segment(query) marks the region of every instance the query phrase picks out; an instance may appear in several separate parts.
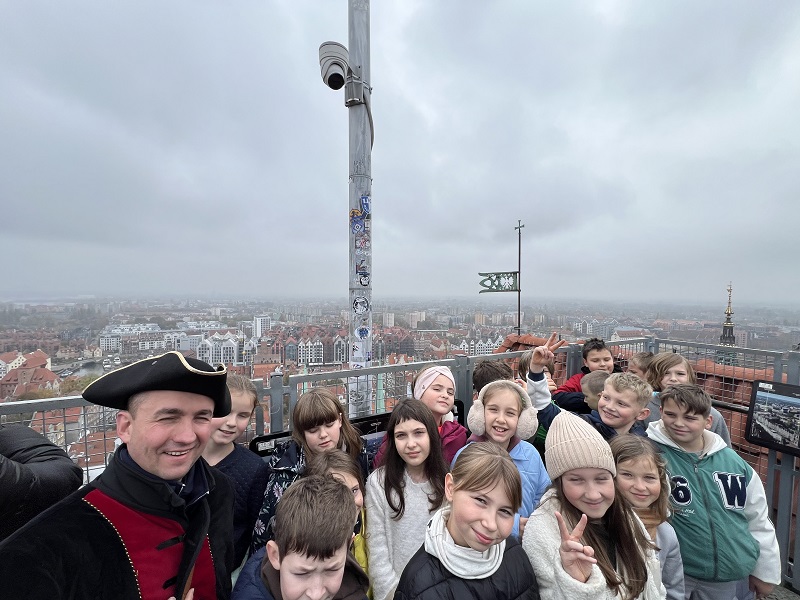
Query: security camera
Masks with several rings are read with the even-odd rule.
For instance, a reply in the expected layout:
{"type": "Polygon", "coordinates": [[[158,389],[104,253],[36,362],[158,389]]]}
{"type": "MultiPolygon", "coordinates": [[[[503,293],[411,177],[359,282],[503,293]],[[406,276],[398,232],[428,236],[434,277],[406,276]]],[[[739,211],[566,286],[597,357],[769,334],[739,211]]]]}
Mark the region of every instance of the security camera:
{"type": "Polygon", "coordinates": [[[348,51],[346,47],[339,43],[329,41],[322,44],[319,49],[319,58],[322,78],[324,83],[332,89],[337,90],[341,89],[344,85],[348,68],[348,51]]]}

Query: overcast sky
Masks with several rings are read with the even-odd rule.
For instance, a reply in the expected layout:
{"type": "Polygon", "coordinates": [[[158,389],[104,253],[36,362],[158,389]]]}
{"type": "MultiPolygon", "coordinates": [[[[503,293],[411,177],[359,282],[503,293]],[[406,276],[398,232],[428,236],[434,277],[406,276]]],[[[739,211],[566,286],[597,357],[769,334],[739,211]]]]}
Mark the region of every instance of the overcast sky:
{"type": "MultiPolygon", "coordinates": [[[[558,2],[525,0],[375,0],[371,9],[372,102],[375,125],[373,164],[373,297],[478,295],[478,272],[517,268],[516,219],[523,221],[523,296],[526,302],[555,297],[716,302],[724,304],[728,280],[734,281],[734,302],[795,303],[800,296],[800,3],[793,1],[558,2]]],[[[346,296],[348,287],[348,218],[347,112],[342,93],[328,90],[319,79],[318,46],[327,39],[347,43],[347,0],[170,1],[60,2],[0,0],[0,255],[3,259],[0,299],[17,293],[192,294],[208,291],[266,298],[305,295],[346,296]]]]}

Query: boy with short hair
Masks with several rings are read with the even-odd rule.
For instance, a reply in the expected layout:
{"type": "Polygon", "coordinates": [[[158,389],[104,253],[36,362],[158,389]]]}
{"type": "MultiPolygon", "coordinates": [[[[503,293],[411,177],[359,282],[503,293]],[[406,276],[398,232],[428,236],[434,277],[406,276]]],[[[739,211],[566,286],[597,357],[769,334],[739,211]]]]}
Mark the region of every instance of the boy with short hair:
{"type": "Polygon", "coordinates": [[[586,374],[596,371],[604,371],[608,373],[621,372],[620,368],[614,362],[611,352],[606,346],[604,341],[599,338],[591,338],[584,343],[582,348],[583,366],[580,371],[567,380],[552,393],[552,401],[561,408],[577,413],[586,413],[587,409],[584,396],[581,390],[581,380],[586,374]]]}
{"type": "Polygon", "coordinates": [[[584,395],[586,405],[592,410],[597,410],[599,398],[604,388],[606,380],[611,376],[608,372],[602,370],[598,371],[594,371],[584,376],[581,381],[581,388],[584,395]]]}
{"type": "Polygon", "coordinates": [[[670,505],[672,512],[671,522],[679,540],[685,575],[686,600],[727,600],[736,597],[737,581],[749,576],[750,587],[760,599],[769,594],[781,579],[780,556],[774,528],[767,515],[768,510],[764,489],[758,474],[716,434],[706,429],[710,422],[711,397],[698,385],[680,384],[668,388],[661,393],[661,420],[649,424],[648,435],[663,451],[671,484],[670,505]]]}
{"type": "MultiPolygon", "coordinates": [[[[624,373],[615,373],[606,379],[602,394],[598,401],[598,409],[579,416],[588,422],[607,440],[619,434],[629,433],[646,436],[645,428],[636,420],[645,418],[650,412],[646,407],[652,395],[652,389],[649,384],[632,375],[624,373]]],[[[562,408],[551,402],[550,393],[544,380],[543,367],[551,357],[552,353],[547,345],[536,347],[532,356],[528,380],[528,391],[534,406],[538,411],[539,426],[547,429],[562,408]]]]}
{"type": "Polygon", "coordinates": [[[635,375],[645,380],[648,378],[646,376],[647,370],[655,355],[652,352],[646,351],[634,353],[628,360],[627,372],[635,375]]]}
{"type": "Polygon", "coordinates": [[[320,597],[351,600],[364,600],[369,586],[368,577],[349,551],[358,511],[351,490],[333,477],[312,475],[294,482],[284,493],[276,511],[274,531],[276,536],[247,562],[233,592],[232,600],[297,600],[308,597],[320,597]],[[257,557],[262,556],[265,550],[266,555],[260,563],[257,557]]]}
{"type": "Polygon", "coordinates": [[[472,378],[474,391],[479,394],[483,387],[489,383],[498,380],[513,380],[513,372],[510,366],[503,360],[492,360],[484,359],[476,362],[473,372],[472,378]]]}

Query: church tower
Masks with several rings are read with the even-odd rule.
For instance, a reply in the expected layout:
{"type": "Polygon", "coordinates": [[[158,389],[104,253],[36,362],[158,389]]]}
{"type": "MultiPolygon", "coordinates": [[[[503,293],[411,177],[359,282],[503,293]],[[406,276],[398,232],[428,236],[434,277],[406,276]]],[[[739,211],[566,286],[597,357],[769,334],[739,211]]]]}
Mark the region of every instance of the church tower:
{"type": "Polygon", "coordinates": [[[730,282],[727,288],[728,294],[728,304],[725,312],[726,316],[726,319],[722,327],[722,334],[720,337],[720,345],[727,346],[736,346],[736,340],[734,334],[734,325],[731,318],[733,314],[731,303],[732,291],[732,285],[730,282]]]}

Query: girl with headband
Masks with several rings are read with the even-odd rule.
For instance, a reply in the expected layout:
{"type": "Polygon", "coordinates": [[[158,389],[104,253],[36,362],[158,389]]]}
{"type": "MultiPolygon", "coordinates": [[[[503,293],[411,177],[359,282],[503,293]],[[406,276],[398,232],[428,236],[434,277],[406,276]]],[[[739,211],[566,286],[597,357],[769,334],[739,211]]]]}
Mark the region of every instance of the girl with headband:
{"type": "MultiPolygon", "coordinates": [[[[454,406],[456,385],[454,377],[450,369],[445,366],[434,365],[421,370],[412,381],[412,388],[413,398],[422,401],[432,411],[437,427],[442,446],[442,450],[445,461],[449,466],[459,449],[466,445],[467,431],[456,419],[452,412],[454,406]]],[[[387,441],[385,437],[372,465],[376,468],[381,465],[386,451],[387,441]]]]}

